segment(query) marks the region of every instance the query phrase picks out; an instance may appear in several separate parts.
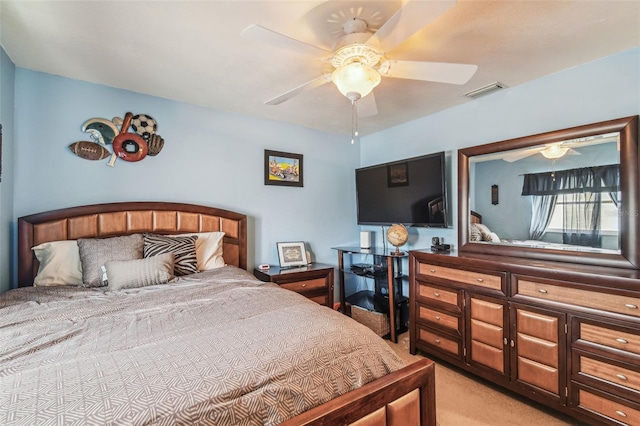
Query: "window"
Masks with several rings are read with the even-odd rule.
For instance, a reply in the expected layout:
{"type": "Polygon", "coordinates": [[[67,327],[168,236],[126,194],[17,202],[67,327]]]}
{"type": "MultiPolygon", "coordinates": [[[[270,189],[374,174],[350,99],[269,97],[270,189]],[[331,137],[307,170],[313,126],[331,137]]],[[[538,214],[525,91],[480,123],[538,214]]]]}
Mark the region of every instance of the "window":
{"type": "MultiPolygon", "coordinates": [[[[616,205],[611,198],[608,193],[602,194],[600,202],[600,224],[599,228],[602,233],[607,234],[617,234],[619,230],[619,223],[618,210],[616,205]]],[[[587,203],[592,208],[591,204],[584,201],[574,201],[572,196],[560,195],[557,198],[556,204],[551,217],[547,231],[554,232],[562,232],[566,227],[564,223],[565,210],[576,204],[584,204],[583,208],[586,210],[587,203]]],[[[589,231],[589,223],[585,221],[580,223],[577,229],[581,231],[589,231]]]]}

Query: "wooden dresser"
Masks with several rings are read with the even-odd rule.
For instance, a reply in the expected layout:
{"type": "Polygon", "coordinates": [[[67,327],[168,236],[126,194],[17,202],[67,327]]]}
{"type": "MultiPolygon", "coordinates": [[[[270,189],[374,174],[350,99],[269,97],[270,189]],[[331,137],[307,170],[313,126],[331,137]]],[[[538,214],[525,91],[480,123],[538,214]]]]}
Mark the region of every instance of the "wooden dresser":
{"type": "Polygon", "coordinates": [[[434,253],[427,251],[411,251],[410,256],[410,350],[413,355],[418,350],[429,356],[440,358],[497,384],[591,424],[640,425],[640,271],[476,254],[434,253]]]}

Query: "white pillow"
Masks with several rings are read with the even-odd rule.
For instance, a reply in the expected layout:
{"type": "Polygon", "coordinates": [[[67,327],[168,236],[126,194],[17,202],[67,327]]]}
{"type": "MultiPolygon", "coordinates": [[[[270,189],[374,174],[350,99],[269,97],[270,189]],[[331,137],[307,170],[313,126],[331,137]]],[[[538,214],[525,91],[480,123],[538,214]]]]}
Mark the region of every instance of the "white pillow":
{"type": "Polygon", "coordinates": [[[482,236],[482,240],[485,241],[492,241],[491,238],[491,232],[489,228],[486,225],[477,223],[479,224],[475,224],[475,225],[480,232],[482,236]]]}
{"type": "Polygon", "coordinates": [[[78,246],[76,240],[65,240],[61,241],[46,242],[32,248],[35,255],[39,262],[39,269],[34,281],[34,286],[76,285],[82,285],[82,269],[78,246]]]}
{"type": "Polygon", "coordinates": [[[132,288],[136,288],[166,283],[173,278],[174,270],[174,253],[166,253],[155,256],[140,259],[121,261],[107,261],[104,266],[108,283],[108,290],[116,290],[132,288]]]}
{"type": "Polygon", "coordinates": [[[196,233],[180,234],[175,236],[187,236],[194,235],[198,237],[195,242],[197,262],[197,267],[199,271],[205,271],[215,269],[226,265],[223,256],[223,238],[225,234],[224,232],[206,232],[204,233],[196,233]]]}
{"type": "Polygon", "coordinates": [[[470,241],[482,241],[482,235],[479,229],[476,225],[477,224],[472,223],[470,227],[470,241]]]}
{"type": "Polygon", "coordinates": [[[498,236],[495,232],[491,232],[489,236],[489,240],[488,238],[487,241],[494,242],[501,242],[500,238],[498,236]]]}

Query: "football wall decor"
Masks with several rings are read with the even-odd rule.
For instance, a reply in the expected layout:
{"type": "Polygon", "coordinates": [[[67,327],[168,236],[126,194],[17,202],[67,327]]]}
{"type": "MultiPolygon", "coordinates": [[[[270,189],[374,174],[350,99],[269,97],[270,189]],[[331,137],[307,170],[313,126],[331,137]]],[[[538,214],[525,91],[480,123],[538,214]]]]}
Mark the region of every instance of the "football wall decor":
{"type": "Polygon", "coordinates": [[[157,121],[147,114],[134,114],[128,111],[123,118],[117,116],[110,119],[96,117],[86,120],[81,126],[82,131],[89,134],[90,141],[78,141],[69,145],[70,151],[79,158],[95,161],[110,157],[106,165],[113,167],[118,159],[130,162],[137,162],[149,156],[157,156],[164,146],[164,140],[157,132],[157,121]]]}

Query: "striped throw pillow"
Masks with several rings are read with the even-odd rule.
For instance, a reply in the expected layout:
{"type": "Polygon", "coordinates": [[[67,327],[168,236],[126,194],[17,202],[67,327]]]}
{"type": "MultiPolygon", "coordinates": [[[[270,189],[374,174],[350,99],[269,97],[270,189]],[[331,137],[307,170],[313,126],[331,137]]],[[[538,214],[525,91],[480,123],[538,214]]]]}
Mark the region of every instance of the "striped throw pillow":
{"type": "Polygon", "coordinates": [[[173,253],[175,258],[174,263],[174,272],[175,276],[179,276],[198,273],[195,243],[198,237],[194,235],[190,236],[168,236],[144,233],[144,245],[143,254],[144,258],[155,256],[166,253],[173,253]]]}

